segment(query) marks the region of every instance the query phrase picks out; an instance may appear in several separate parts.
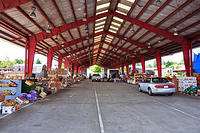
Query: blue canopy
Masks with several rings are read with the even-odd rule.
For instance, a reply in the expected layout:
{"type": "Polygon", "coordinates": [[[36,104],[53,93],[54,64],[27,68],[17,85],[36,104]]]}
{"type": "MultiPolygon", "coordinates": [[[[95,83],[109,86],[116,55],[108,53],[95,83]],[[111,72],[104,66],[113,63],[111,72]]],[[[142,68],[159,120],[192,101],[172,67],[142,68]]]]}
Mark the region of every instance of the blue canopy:
{"type": "Polygon", "coordinates": [[[197,56],[197,54],[194,54],[194,58],[193,65],[194,72],[199,73],[200,73],[200,52],[197,56]]]}

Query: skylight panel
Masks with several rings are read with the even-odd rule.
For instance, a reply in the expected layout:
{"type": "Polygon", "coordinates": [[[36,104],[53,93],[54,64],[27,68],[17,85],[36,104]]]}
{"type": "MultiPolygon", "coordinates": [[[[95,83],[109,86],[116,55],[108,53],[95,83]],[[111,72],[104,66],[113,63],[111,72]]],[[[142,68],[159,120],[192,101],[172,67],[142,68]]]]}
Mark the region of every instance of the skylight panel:
{"type": "Polygon", "coordinates": [[[123,4],[121,2],[120,4],[119,2],[118,7],[129,11],[131,7],[123,4]]]}
{"type": "Polygon", "coordinates": [[[126,15],[128,14],[117,10],[116,11],[116,12],[122,14],[122,15],[126,15]]]}
{"type": "Polygon", "coordinates": [[[104,28],[104,25],[97,27],[95,27],[95,31],[96,30],[104,28]]]}
{"type": "Polygon", "coordinates": [[[97,15],[108,12],[108,10],[104,10],[104,11],[97,12],[96,15],[97,15]]]}
{"type": "Polygon", "coordinates": [[[97,10],[108,7],[110,4],[110,2],[107,3],[99,5],[97,5],[96,10],[97,10]]]}
{"type": "MultiPolygon", "coordinates": [[[[136,2],[134,1],[136,0],[125,0],[131,2],[132,3],[136,2]]],[[[101,0],[96,0],[99,1],[101,0]]]]}
{"type": "Polygon", "coordinates": [[[120,29],[111,25],[110,28],[117,30],[120,29]]]}
{"type": "Polygon", "coordinates": [[[110,29],[108,30],[111,32],[116,33],[117,31],[110,29]]]}
{"type": "Polygon", "coordinates": [[[96,22],[95,27],[100,25],[105,24],[105,21],[101,22],[97,23],[96,22]]]}
{"type": "Polygon", "coordinates": [[[119,22],[123,22],[123,19],[119,18],[114,16],[113,19],[119,21],[119,22]]]}
{"type": "Polygon", "coordinates": [[[105,51],[103,50],[100,52],[105,53],[105,51]]]}
{"type": "Polygon", "coordinates": [[[108,35],[107,36],[107,37],[113,39],[115,37],[108,35]]]}
{"type": "Polygon", "coordinates": [[[96,36],[93,38],[99,38],[103,35],[98,35],[100,36],[96,36]]]}
{"type": "Polygon", "coordinates": [[[106,19],[108,17],[102,17],[104,18],[97,19],[96,22],[106,19]]]}
{"type": "Polygon", "coordinates": [[[113,22],[110,24],[120,27],[121,25],[121,24],[114,22],[113,22]]]}
{"type": "Polygon", "coordinates": [[[100,45],[96,45],[95,47],[94,45],[94,49],[98,48],[99,46],[100,45]]]}
{"type": "Polygon", "coordinates": [[[95,32],[95,33],[103,31],[103,29],[101,29],[96,31],[95,32]]]}

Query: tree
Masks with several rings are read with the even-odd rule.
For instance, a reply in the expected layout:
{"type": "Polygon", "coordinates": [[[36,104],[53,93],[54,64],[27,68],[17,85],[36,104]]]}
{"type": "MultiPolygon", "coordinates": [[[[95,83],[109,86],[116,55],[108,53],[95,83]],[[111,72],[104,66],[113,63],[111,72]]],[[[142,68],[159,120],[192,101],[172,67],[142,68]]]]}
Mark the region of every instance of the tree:
{"type": "Polygon", "coordinates": [[[89,69],[94,72],[97,73],[101,72],[103,69],[103,68],[97,65],[94,65],[89,68],[89,69]]]}
{"type": "Polygon", "coordinates": [[[179,65],[183,65],[184,64],[184,60],[183,59],[177,64],[179,65]]]}
{"type": "Polygon", "coordinates": [[[42,64],[40,60],[39,61],[39,57],[36,61],[36,64],[42,64]]]}
{"type": "Polygon", "coordinates": [[[168,68],[173,66],[174,63],[170,61],[166,61],[168,62],[165,62],[165,66],[168,68]]]}
{"type": "Polygon", "coordinates": [[[157,63],[155,59],[153,62],[153,67],[157,67],[157,63]]]}
{"type": "Polygon", "coordinates": [[[5,57],[5,60],[1,61],[0,62],[0,68],[10,68],[14,66],[15,62],[16,61],[10,61],[9,57],[5,57]]]}
{"type": "Polygon", "coordinates": [[[24,60],[20,59],[15,59],[15,63],[18,64],[24,64],[24,60]]]}

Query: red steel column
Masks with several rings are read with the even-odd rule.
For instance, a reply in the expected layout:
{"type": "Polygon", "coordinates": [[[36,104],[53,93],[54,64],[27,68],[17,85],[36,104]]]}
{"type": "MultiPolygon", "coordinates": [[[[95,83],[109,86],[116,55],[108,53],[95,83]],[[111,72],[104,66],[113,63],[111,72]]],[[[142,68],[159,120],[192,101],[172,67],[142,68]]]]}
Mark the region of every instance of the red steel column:
{"type": "Polygon", "coordinates": [[[132,60],[132,63],[133,73],[136,73],[135,60],[132,60]]]}
{"type": "Polygon", "coordinates": [[[142,54],[141,58],[142,70],[143,73],[145,73],[145,58],[142,54]]]}
{"type": "Polygon", "coordinates": [[[70,66],[69,70],[71,73],[72,75],[72,62],[70,60],[70,66]]]}
{"type": "Polygon", "coordinates": [[[32,70],[34,61],[35,50],[37,41],[36,40],[34,36],[29,38],[28,54],[28,74],[32,74],[32,70]]]}
{"type": "Polygon", "coordinates": [[[126,64],[126,68],[127,76],[129,75],[129,64],[126,64]]]}
{"type": "Polygon", "coordinates": [[[77,66],[78,65],[74,64],[74,74],[78,75],[77,74],[77,66]]]}
{"type": "Polygon", "coordinates": [[[78,74],[79,76],[80,72],[81,67],[78,67],[78,74]]]}
{"type": "Polygon", "coordinates": [[[191,77],[193,74],[193,62],[192,55],[193,55],[192,52],[192,48],[193,50],[192,45],[192,41],[190,41],[190,59],[191,71],[191,77]]]}
{"type": "Polygon", "coordinates": [[[53,54],[53,49],[51,48],[48,49],[47,63],[47,70],[50,70],[52,66],[53,54]]]}
{"type": "Polygon", "coordinates": [[[122,72],[123,75],[124,73],[124,65],[121,66],[122,72]]]}
{"type": "Polygon", "coordinates": [[[160,50],[157,50],[156,53],[156,59],[158,72],[158,77],[162,77],[162,66],[161,57],[160,50]]]}
{"type": "Polygon", "coordinates": [[[189,42],[186,40],[184,40],[182,46],[184,60],[186,73],[186,76],[190,76],[190,66],[189,53],[189,42]]]}
{"type": "Polygon", "coordinates": [[[24,72],[24,76],[26,76],[27,72],[27,48],[28,42],[26,38],[25,49],[25,63],[24,72]]]}
{"type": "Polygon", "coordinates": [[[68,69],[66,68],[68,68],[69,60],[70,59],[66,58],[64,68],[68,69]]]}
{"type": "Polygon", "coordinates": [[[61,69],[62,65],[62,56],[60,54],[58,61],[58,68],[61,69]]]}

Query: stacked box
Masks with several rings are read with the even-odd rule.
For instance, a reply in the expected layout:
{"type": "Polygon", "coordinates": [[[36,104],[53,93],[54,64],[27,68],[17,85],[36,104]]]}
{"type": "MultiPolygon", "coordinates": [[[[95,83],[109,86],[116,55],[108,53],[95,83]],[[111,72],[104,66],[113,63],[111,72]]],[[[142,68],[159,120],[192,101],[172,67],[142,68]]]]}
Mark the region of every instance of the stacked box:
{"type": "Polygon", "coordinates": [[[15,106],[2,106],[2,114],[11,114],[11,113],[15,112],[15,106]]]}
{"type": "Polygon", "coordinates": [[[188,87],[193,86],[197,87],[197,82],[196,77],[179,77],[177,78],[178,80],[178,90],[182,92],[183,91],[188,88],[188,87]]]}

